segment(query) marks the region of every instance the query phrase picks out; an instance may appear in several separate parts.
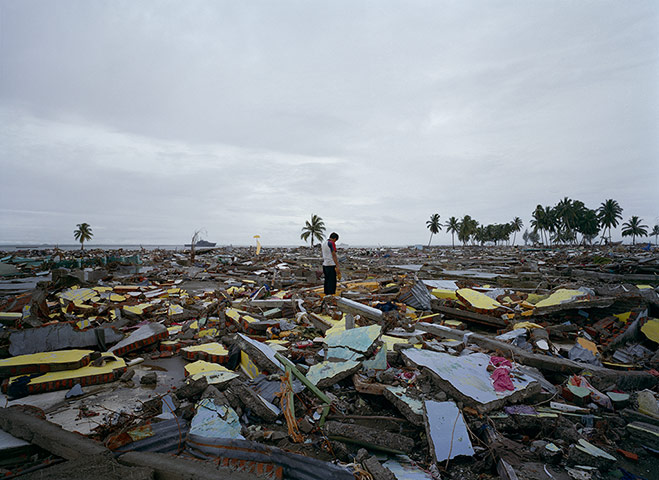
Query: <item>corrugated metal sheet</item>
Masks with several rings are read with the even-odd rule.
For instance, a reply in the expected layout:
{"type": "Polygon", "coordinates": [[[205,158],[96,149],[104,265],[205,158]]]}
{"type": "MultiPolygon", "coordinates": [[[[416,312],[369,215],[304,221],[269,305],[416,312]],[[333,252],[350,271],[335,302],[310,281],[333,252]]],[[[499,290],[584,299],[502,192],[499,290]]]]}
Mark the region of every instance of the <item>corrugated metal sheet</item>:
{"type": "Polygon", "coordinates": [[[166,453],[180,453],[184,447],[185,441],[189,430],[189,426],[187,422],[181,418],[178,418],[150,424],[150,428],[144,426],[135,429],[136,437],[143,437],[151,432],[151,435],[142,439],[122,446],[114,451],[115,455],[119,455],[131,451],[147,452],[166,453]]]}

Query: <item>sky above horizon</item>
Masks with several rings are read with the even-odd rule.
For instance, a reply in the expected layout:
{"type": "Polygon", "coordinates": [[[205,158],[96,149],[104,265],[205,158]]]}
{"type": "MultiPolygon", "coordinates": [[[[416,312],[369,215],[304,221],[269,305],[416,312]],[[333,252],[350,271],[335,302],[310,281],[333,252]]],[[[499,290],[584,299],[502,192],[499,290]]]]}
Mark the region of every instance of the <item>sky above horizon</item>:
{"type": "MultiPolygon", "coordinates": [[[[508,222],[519,215],[527,228],[536,204],[553,205],[566,196],[594,208],[610,197],[622,205],[624,221],[638,214],[650,228],[659,222],[659,4],[655,1],[352,1],[67,1],[0,0],[0,244],[73,243],[75,225],[85,221],[93,227],[93,244],[184,244],[200,229],[217,244],[253,244],[256,234],[264,245],[301,245],[300,230],[313,213],[323,218],[328,232],[338,231],[342,243],[354,245],[400,245],[428,243],[427,219],[437,212],[443,221],[468,214],[483,224],[508,222]]],[[[451,236],[444,231],[433,238],[433,244],[450,244],[451,236]]]]}

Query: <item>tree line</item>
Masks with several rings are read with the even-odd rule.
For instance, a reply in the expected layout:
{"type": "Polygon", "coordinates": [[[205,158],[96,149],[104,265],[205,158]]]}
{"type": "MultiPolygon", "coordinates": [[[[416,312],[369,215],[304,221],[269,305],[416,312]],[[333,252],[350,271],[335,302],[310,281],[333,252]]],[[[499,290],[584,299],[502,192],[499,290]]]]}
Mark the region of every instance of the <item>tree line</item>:
{"type": "MultiPolygon", "coordinates": [[[[623,210],[615,199],[607,199],[596,209],[590,209],[583,202],[565,197],[553,206],[538,205],[531,215],[531,232],[527,228],[522,237],[525,243],[534,243],[546,245],[561,245],[592,244],[601,232],[600,242],[611,242],[611,229],[617,227],[622,217],[623,210]]],[[[512,245],[515,246],[516,236],[524,226],[522,220],[518,217],[507,223],[481,224],[468,214],[461,218],[451,217],[442,225],[439,214],[434,213],[425,224],[431,233],[428,245],[430,245],[433,235],[439,233],[444,226],[452,236],[452,245],[455,246],[455,235],[465,246],[470,243],[483,245],[490,243],[496,245],[505,243],[509,245],[511,235],[513,236],[512,245]]],[[[638,216],[631,216],[629,220],[622,224],[622,237],[631,237],[634,245],[637,237],[655,236],[655,245],[659,234],[659,225],[655,225],[649,233],[648,228],[638,216]]]]}

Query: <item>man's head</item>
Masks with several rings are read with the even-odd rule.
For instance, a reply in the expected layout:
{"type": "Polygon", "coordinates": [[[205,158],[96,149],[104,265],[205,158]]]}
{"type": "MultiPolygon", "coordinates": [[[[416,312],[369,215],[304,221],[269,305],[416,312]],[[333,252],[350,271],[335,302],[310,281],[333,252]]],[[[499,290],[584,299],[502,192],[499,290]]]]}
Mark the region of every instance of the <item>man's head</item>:
{"type": "Polygon", "coordinates": [[[333,232],[332,232],[329,237],[329,239],[334,241],[335,242],[339,239],[339,235],[337,233],[333,232]]]}

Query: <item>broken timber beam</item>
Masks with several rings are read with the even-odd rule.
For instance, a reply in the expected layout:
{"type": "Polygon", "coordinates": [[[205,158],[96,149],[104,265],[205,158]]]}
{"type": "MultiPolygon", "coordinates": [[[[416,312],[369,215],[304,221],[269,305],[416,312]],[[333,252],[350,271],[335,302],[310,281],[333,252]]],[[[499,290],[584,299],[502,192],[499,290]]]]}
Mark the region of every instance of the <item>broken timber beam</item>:
{"type": "Polygon", "coordinates": [[[470,322],[478,323],[484,325],[497,328],[504,328],[507,326],[507,322],[501,318],[458,309],[441,305],[434,301],[432,303],[432,311],[446,314],[453,318],[470,322]]]}
{"type": "Polygon", "coordinates": [[[601,281],[607,282],[626,283],[646,282],[654,284],[659,284],[659,275],[651,274],[616,274],[578,269],[572,269],[569,274],[571,277],[584,278],[595,278],[601,281]]]}
{"type": "Polygon", "coordinates": [[[378,323],[382,322],[383,314],[381,310],[363,304],[343,297],[337,297],[337,307],[344,313],[350,313],[354,315],[360,315],[368,319],[378,323]]]}
{"type": "Polygon", "coordinates": [[[561,304],[537,308],[533,311],[533,316],[542,316],[573,309],[586,310],[592,308],[605,308],[610,306],[617,300],[612,297],[602,297],[590,300],[569,302],[561,304]]]}

